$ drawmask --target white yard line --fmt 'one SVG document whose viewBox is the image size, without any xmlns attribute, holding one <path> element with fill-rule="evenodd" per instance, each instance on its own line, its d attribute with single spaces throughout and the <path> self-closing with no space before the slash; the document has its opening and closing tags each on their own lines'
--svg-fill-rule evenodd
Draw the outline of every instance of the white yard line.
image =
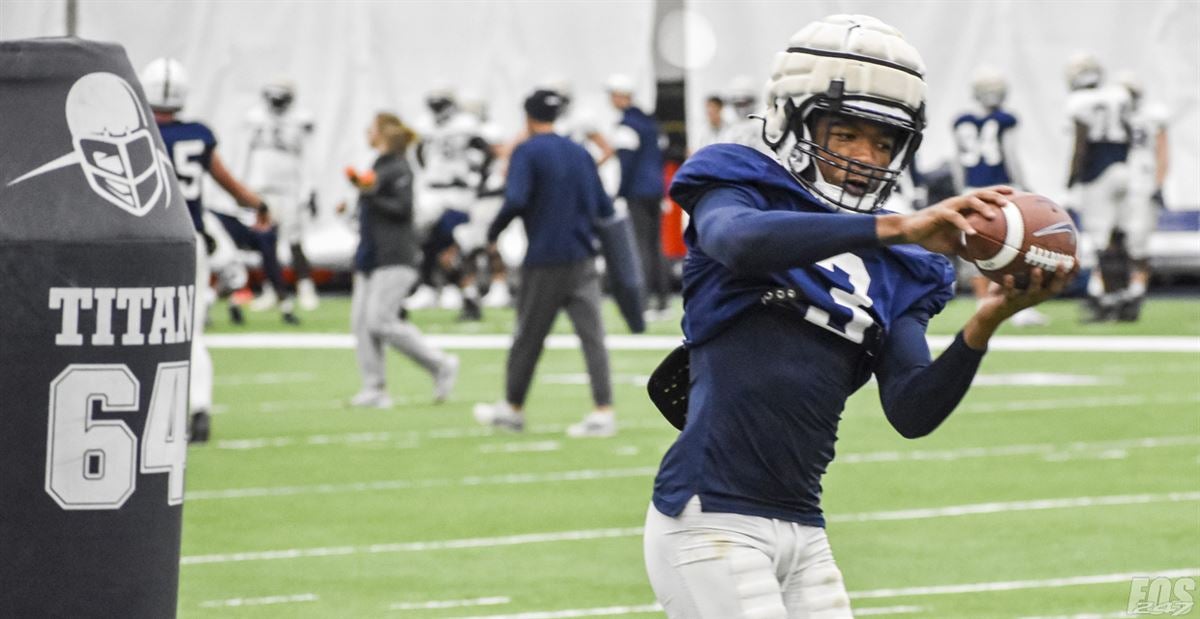
<svg viewBox="0 0 1200 619">
<path fill-rule="evenodd" d="M 221 600 L 212 600 L 199 603 L 202 608 L 225 608 L 249 606 L 257 606 L 309 602 L 319 601 L 319 596 L 313 593 L 303 593 L 305 594 L 283 595 L 249 598 L 237 598 Z"/>
<path fill-rule="evenodd" d="M 214 378 L 214 385 L 227 387 L 232 386 L 246 386 L 269 385 L 293 383 L 308 382 L 316 379 L 317 375 L 310 372 L 267 372 L 263 373 L 255 373 L 222 375 Z"/>
<path fill-rule="evenodd" d="M 956 412 L 960 414 L 997 413 L 1055 410 L 1069 410 L 1099 408 L 1124 408 L 1149 405 L 1189 404 L 1200 402 L 1200 393 L 1183 396 L 1163 396 L 1119 395 L 1035 400 L 1019 400 L 1006 402 L 965 404 Z"/>
<path fill-rule="evenodd" d="M 449 600 L 440 600 L 421 602 L 405 602 L 395 603 L 389 606 L 389 610 L 426 610 L 499 605 L 511 603 L 511 598 L 504 596 L 493 596 L 471 599 Z"/>
<path fill-rule="evenodd" d="M 367 546 L 347 546 L 304 548 L 186 556 L 181 558 L 181 566 L 252 561 L 275 560 L 370 554 L 383 554 L 471 548 L 487 548 L 556 542 L 634 537 L 642 535 L 642 527 L 615 528 L 534 533 L 495 537 L 375 544 Z M 1200 501 L 1200 492 L 1176 492 L 1174 493 L 1063 498 L 953 506 L 933 508 L 830 515 L 829 522 L 859 522 L 913 520 L 983 514 L 1085 507 Z"/>
<path fill-rule="evenodd" d="M 608 469 L 590 469 L 543 473 L 532 473 L 466 477 L 454 479 L 399 479 L 335 484 L 202 490 L 188 490 L 186 497 L 188 501 L 363 492 L 389 491 L 439 487 L 554 483 L 566 481 L 584 481 L 652 476 L 658 471 L 656 466 Z M 1150 449 L 1200 445 L 1200 436 L 1169 436 L 1093 442 L 1026 444 L 991 447 L 960 448 L 945 450 L 886 451 L 841 454 L 835 462 L 842 464 L 891 463 L 904 461 L 923 462 L 948 462 L 966 459 L 1039 455 L 1054 460 L 1092 453 L 1105 453 L 1115 450 Z M 337 444 L 360 442 L 398 440 L 388 433 L 363 433 L 343 436 Z M 288 445 L 297 444 L 290 439 L 261 439 L 257 447 L 277 446 L 273 441 L 288 440 Z M 309 444 L 334 444 L 331 436 Z M 493 451 L 506 451 L 502 446 Z"/>
<path fill-rule="evenodd" d="M 1200 575 L 1200 568 L 1186 568 L 1173 570 L 1132 572 L 1035 580 L 1006 581 L 884 589 L 849 593 L 852 599 L 867 599 L 956 594 L 993 592 L 1029 589 L 1057 588 L 1086 585 L 1121 583 L 1129 583 L 1133 578 L 1149 576 L 1175 578 Z"/>
<path fill-rule="evenodd" d="M 531 611 L 511 614 L 493 615 L 476 615 L 468 617 L 456 617 L 451 619 L 567 619 L 585 617 L 612 616 L 659 613 L 663 610 L 659 604 L 645 604 L 641 605 L 569 609 L 546 611 Z"/>
<path fill-rule="evenodd" d="M 989 341 L 989 350 L 1013 351 L 1096 352 L 1162 352 L 1193 353 L 1200 352 L 1200 337 L 1178 336 L 997 336 Z M 353 337 L 348 334 L 247 333 L 243 334 L 206 334 L 205 338 L 209 348 L 220 349 L 352 349 L 354 345 Z M 455 350 L 507 350 L 511 343 L 511 336 L 506 334 L 475 334 L 471 335 L 431 334 L 426 336 L 427 341 L 435 347 Z M 606 345 L 611 350 L 669 350 L 681 344 L 681 336 L 625 335 L 611 335 L 606 337 Z M 578 350 L 580 345 L 575 335 L 551 335 L 546 342 L 546 348 Z M 952 336 L 929 336 L 930 348 L 943 349 L 953 340 Z"/>
</svg>

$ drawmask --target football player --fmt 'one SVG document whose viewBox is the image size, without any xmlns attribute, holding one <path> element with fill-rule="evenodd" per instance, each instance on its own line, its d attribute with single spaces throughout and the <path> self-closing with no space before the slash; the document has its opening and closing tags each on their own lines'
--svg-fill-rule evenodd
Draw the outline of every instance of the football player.
<svg viewBox="0 0 1200 619">
<path fill-rule="evenodd" d="M 481 320 L 480 294 L 474 283 L 474 275 L 464 268 L 469 266 L 455 244 L 454 230 L 470 220 L 470 208 L 477 198 L 484 175 L 484 164 L 490 157 L 490 147 L 481 137 L 478 119 L 460 109 L 455 92 L 448 88 L 438 88 L 427 94 L 426 103 L 433 116 L 434 125 L 417 146 L 417 162 L 422 167 L 425 187 L 421 221 L 432 223 L 422 248 L 423 254 L 421 282 L 432 287 L 438 275 L 444 276 L 449 285 L 442 290 L 441 303 L 443 307 L 461 309 L 460 320 Z"/>
<path fill-rule="evenodd" d="M 1129 269 L 1123 244 L 1113 242 L 1118 220 L 1126 202 L 1129 186 L 1128 156 L 1130 144 L 1129 116 L 1131 108 L 1130 93 L 1119 85 L 1105 85 L 1103 69 L 1094 56 L 1084 51 L 1071 56 L 1066 70 L 1070 91 L 1067 102 L 1068 112 L 1073 125 L 1074 144 L 1068 178 L 1068 187 L 1073 189 L 1073 201 L 1081 210 L 1083 229 L 1090 242 L 1090 250 L 1083 258 L 1093 266 L 1087 289 L 1088 298 L 1085 307 L 1085 321 L 1102 321 L 1115 319 L 1127 284 Z"/>
<path fill-rule="evenodd" d="M 850 601 L 824 531 L 821 478 L 833 458 L 838 422 L 847 398 L 875 375 L 885 416 L 901 434 L 912 439 L 930 433 L 951 413 L 970 385 L 993 332 L 1010 316 L 1061 291 L 1068 279 L 1065 267 L 1053 278 L 1034 269 L 1028 290 L 1016 290 L 1011 278 L 970 317 L 951 345 L 934 361 L 925 338 L 927 321 L 953 296 L 953 271 L 945 256 L 961 245 L 961 235 L 975 233 L 963 215 L 971 210 L 993 219 L 1012 188 L 1000 187 L 957 196 L 911 214 L 876 214 L 920 143 L 924 122 L 926 88 L 920 54 L 893 27 L 866 15 L 834 15 L 808 25 L 794 35 L 772 65 L 763 137 L 771 155 L 742 145 L 715 144 L 697 153 L 678 170 L 670 195 L 691 214 L 684 271 L 687 401 L 685 427 L 661 462 L 644 528 L 645 558 L 651 583 L 669 618 L 797 617 L 850 618 Z"/>
<path fill-rule="evenodd" d="M 1128 162 L 1130 179 L 1126 207 L 1120 218 L 1120 227 L 1124 233 L 1125 248 L 1131 260 L 1131 265 L 1128 288 L 1120 292 L 1117 314 L 1117 320 L 1136 321 L 1149 283 L 1150 269 L 1148 254 L 1149 237 L 1155 226 L 1158 210 L 1163 208 L 1162 190 L 1169 163 L 1167 139 L 1167 112 L 1162 106 L 1145 103 L 1141 80 L 1131 72 L 1124 72 L 1117 76 L 1117 82 L 1129 91 L 1131 98 L 1130 128 L 1132 133 Z"/>
<path fill-rule="evenodd" d="M 210 412 L 212 404 L 213 370 L 211 357 L 203 340 L 207 292 L 211 283 L 207 255 L 215 249 L 215 243 L 205 231 L 202 183 L 205 171 L 242 206 L 254 208 L 259 227 L 269 226 L 268 209 L 262 198 L 241 184 L 228 170 L 216 150 L 217 140 L 210 128 L 200 122 L 180 120 L 177 115 L 184 105 L 188 94 L 188 79 L 182 64 L 172 58 L 159 58 L 149 63 L 142 71 L 140 79 L 177 177 L 198 237 L 196 291 L 193 310 L 193 337 L 191 366 L 189 442 L 206 442 L 210 434 Z"/>
<path fill-rule="evenodd" d="M 290 80 L 276 79 L 262 88 L 262 106 L 251 109 L 247 119 L 247 127 L 250 138 L 247 152 L 245 177 L 249 185 L 272 204 L 276 238 L 289 245 L 292 266 L 296 277 L 296 293 L 301 309 L 312 310 L 318 308 L 319 300 L 310 274 L 311 270 L 302 243 L 307 221 L 307 204 L 315 204 L 315 197 L 310 185 L 312 176 L 306 165 L 306 145 L 313 132 L 313 121 L 306 112 L 295 107 L 295 87 Z M 279 304 L 287 311 L 289 302 L 287 290 L 276 290 L 278 283 L 270 286 L 264 285 L 263 293 L 251 306 L 257 310 L 269 309 Z"/>
<path fill-rule="evenodd" d="M 975 70 L 971 83 L 975 108 L 959 115 L 952 124 L 957 148 L 957 165 L 950 166 L 959 192 L 969 192 L 994 185 L 1006 185 L 1028 191 L 1016 146 L 1018 121 L 1015 115 L 1003 108 L 1008 89 L 1007 79 L 996 68 L 983 65 Z M 984 303 L 988 295 L 990 281 L 979 273 L 977 267 L 965 260 L 959 260 L 961 267 L 971 272 L 971 282 L 977 303 Z M 1049 318 L 1031 306 L 1015 315 L 1010 322 L 1016 326 L 1045 325 L 1049 323 Z"/>
</svg>

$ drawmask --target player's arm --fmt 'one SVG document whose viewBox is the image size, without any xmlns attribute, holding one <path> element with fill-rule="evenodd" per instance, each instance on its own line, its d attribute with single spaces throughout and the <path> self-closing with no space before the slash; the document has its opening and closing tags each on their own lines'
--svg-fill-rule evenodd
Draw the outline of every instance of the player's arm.
<svg viewBox="0 0 1200 619">
<path fill-rule="evenodd" d="M 889 423 L 904 437 L 912 439 L 927 435 L 939 426 L 958 404 L 969 388 L 985 352 L 967 345 L 964 334 L 960 332 L 951 344 L 936 360 L 932 360 L 925 336 L 929 316 L 927 311 L 915 310 L 902 316 L 894 322 L 881 346 L 875 372 L 880 388 L 880 400 Z"/>
<path fill-rule="evenodd" d="M 1169 156 L 1168 137 L 1166 127 L 1162 126 L 1158 130 L 1155 137 L 1155 157 L 1156 163 L 1155 182 L 1155 186 L 1160 192 L 1164 184 L 1169 165 Z"/>
<path fill-rule="evenodd" d="M 533 168 L 528 151 L 518 147 L 511 157 L 506 177 L 505 201 L 495 219 L 488 228 L 487 237 L 489 244 L 495 243 L 502 232 L 509 224 L 514 219 L 525 211 L 532 196 L 534 180 Z"/>
<path fill-rule="evenodd" d="M 1004 133 L 1001 145 L 1003 160 L 1013 186 L 1024 191 L 1031 191 L 1026 178 L 1019 154 L 1017 134 L 1018 135 L 1017 127 L 1013 126 Z"/>
<path fill-rule="evenodd" d="M 239 206 L 264 209 L 265 205 L 262 198 L 235 179 L 218 154 L 214 149 L 211 156 L 209 171 L 215 181 L 220 186 L 233 197 Z"/>
<path fill-rule="evenodd" d="M 701 246 L 707 254 L 733 271 L 742 274 L 757 274 L 808 265 L 828 257 L 857 249 L 882 245 L 915 243 L 933 251 L 949 253 L 957 249 L 961 233 L 974 234 L 974 230 L 962 214 L 976 210 L 989 219 L 995 217 L 994 207 L 1005 204 L 1010 188 L 982 190 L 948 199 L 909 215 L 892 214 L 873 217 L 851 214 L 760 210 L 752 193 L 744 189 L 728 186 L 709 191 L 699 200 L 692 214 Z"/>
<path fill-rule="evenodd" d="M 1077 120 L 1074 123 L 1074 144 L 1073 151 L 1068 178 L 1068 187 L 1072 187 L 1078 180 L 1082 172 L 1084 158 L 1087 148 L 1087 136 L 1088 130 L 1086 125 Z"/>
<path fill-rule="evenodd" d="M 605 137 L 599 132 L 594 130 L 587 133 L 586 137 L 598 147 L 600 151 L 600 156 L 596 160 L 596 166 L 599 167 L 609 160 L 615 153 L 613 148 Z"/>
</svg>

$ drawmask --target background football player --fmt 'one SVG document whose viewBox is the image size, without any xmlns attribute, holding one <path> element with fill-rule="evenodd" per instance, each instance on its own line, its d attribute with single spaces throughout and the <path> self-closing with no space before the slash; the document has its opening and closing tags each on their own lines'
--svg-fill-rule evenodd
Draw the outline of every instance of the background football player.
<svg viewBox="0 0 1200 619">
<path fill-rule="evenodd" d="M 762 144 L 762 120 L 748 117 L 753 113 L 758 112 L 757 84 L 747 75 L 735 77 L 730 83 L 724 100 L 733 117 L 723 129 L 715 141 L 739 144 L 757 148 Z"/>
<path fill-rule="evenodd" d="M 316 199 L 311 189 L 312 175 L 306 165 L 306 145 L 313 132 L 313 122 L 309 114 L 295 107 L 295 87 L 288 79 L 276 79 L 262 88 L 262 105 L 251 110 L 247 118 L 249 141 L 246 157 L 246 178 L 249 185 L 268 200 L 273 208 L 277 239 L 288 245 L 296 281 L 296 291 L 300 307 L 306 310 L 316 309 L 319 302 L 302 242 L 308 219 L 307 206 Z M 264 284 L 262 296 L 252 305 L 257 311 L 288 303 L 288 290 L 275 290 L 280 286 Z"/>
<path fill-rule="evenodd" d="M 972 96 L 976 106 L 958 116 L 953 123 L 954 136 L 957 149 L 957 161 L 950 167 L 960 194 L 997 185 L 1008 185 L 1029 192 L 1018 154 L 1017 143 L 1018 118 L 1002 106 L 1009 92 L 1006 77 L 993 67 L 981 66 L 975 70 L 971 82 Z M 971 284 L 978 303 L 983 303 L 988 296 L 990 281 L 979 273 L 977 267 L 965 260 L 959 260 L 960 267 L 971 273 Z M 1015 315 L 1010 322 L 1017 326 L 1044 325 L 1049 323 L 1049 318 L 1031 306 Z"/>
<path fill-rule="evenodd" d="M 1080 210 L 1083 230 L 1090 242 L 1084 245 L 1083 261 L 1093 267 L 1088 283 L 1085 321 L 1101 321 L 1115 319 L 1128 281 L 1129 266 L 1123 244 L 1113 238 L 1128 195 L 1129 177 L 1127 162 L 1130 144 L 1129 116 L 1132 104 L 1129 92 L 1121 86 L 1104 84 L 1104 71 L 1093 55 L 1081 51 L 1070 58 L 1066 73 L 1071 91 L 1067 101 L 1068 113 L 1073 124 L 1074 144 L 1068 178 L 1068 187 L 1074 189 L 1072 201 Z"/>
<path fill-rule="evenodd" d="M 1169 164 L 1167 129 L 1167 110 L 1161 106 L 1146 102 L 1141 81 L 1134 73 L 1126 71 L 1117 76 L 1117 82 L 1128 90 L 1131 97 L 1129 124 L 1131 131 L 1131 141 L 1128 159 L 1129 186 L 1125 209 L 1119 220 L 1119 226 L 1123 232 L 1125 248 L 1131 261 L 1129 284 L 1119 295 L 1117 320 L 1132 321 L 1138 320 L 1142 303 L 1148 287 L 1151 272 L 1148 256 L 1149 237 L 1156 224 L 1158 213 L 1163 207 L 1162 190 Z"/>
<path fill-rule="evenodd" d="M 206 442 L 210 434 L 210 412 L 212 405 L 213 373 L 212 359 L 203 340 L 210 276 L 207 258 L 216 245 L 205 232 L 202 186 L 205 171 L 242 206 L 254 208 L 259 227 L 270 226 L 267 206 L 261 198 L 237 181 L 229 171 L 216 151 L 217 141 L 211 129 L 201 122 L 179 120 L 176 115 L 184 106 L 188 92 L 187 74 L 180 62 L 169 58 L 159 58 L 149 63 L 142 71 L 140 79 L 174 168 L 183 195 L 197 233 L 196 290 L 193 308 L 193 337 L 191 367 L 189 441 Z"/>
</svg>

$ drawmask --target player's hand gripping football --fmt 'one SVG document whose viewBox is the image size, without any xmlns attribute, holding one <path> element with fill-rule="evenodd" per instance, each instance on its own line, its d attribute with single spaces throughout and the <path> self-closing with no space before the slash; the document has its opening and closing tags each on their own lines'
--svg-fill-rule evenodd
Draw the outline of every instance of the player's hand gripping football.
<svg viewBox="0 0 1200 619">
<path fill-rule="evenodd" d="M 933 252 L 944 254 L 954 254 L 961 247 L 961 234 L 973 235 L 975 231 L 966 218 L 964 214 L 975 212 L 990 220 L 998 216 L 998 209 L 1008 201 L 1007 196 L 1015 192 L 1010 186 L 995 186 L 952 197 L 909 215 L 885 215 L 875 218 L 878 237 L 886 244 L 917 244 Z"/>
<path fill-rule="evenodd" d="M 990 284 L 988 297 L 981 301 L 976 314 L 984 315 L 998 322 L 1006 320 L 1021 310 L 1038 304 L 1060 294 L 1078 271 L 1065 263 L 1060 263 L 1055 272 L 1050 273 L 1040 268 L 1035 268 L 1030 271 L 1028 287 L 1024 289 L 1018 288 L 1013 274 L 1004 276 L 1002 285 L 994 282 Z"/>
</svg>

